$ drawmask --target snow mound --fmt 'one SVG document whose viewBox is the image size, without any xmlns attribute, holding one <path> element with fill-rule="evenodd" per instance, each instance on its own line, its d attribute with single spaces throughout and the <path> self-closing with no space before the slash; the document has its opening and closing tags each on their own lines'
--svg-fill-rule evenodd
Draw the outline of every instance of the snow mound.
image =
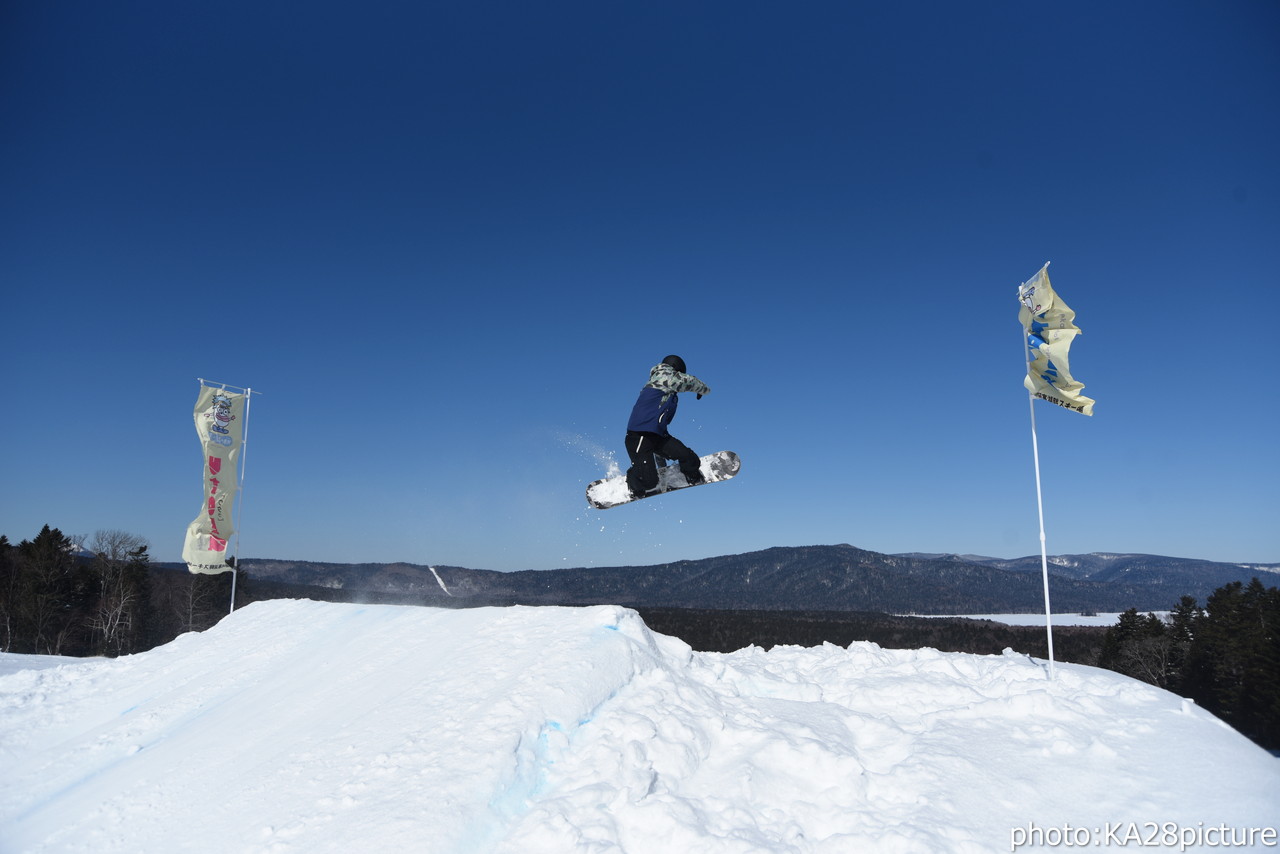
<svg viewBox="0 0 1280 854">
<path fill-rule="evenodd" d="M 883 649 L 871 643 L 704 654 L 649 630 L 635 612 L 620 607 L 439 609 L 272 600 L 248 606 L 207 631 L 134 656 L 0 675 L 0 848 L 7 852 L 299 852 L 391 850 L 445 852 L 978 852 L 1007 851 L 1018 828 L 1135 828 L 1144 835 L 1152 825 L 1274 827 L 1280 817 L 1280 763 L 1207 713 L 1173 695 L 1103 670 L 1061 664 L 1052 683 L 1041 663 L 1020 655 L 986 656 Z"/>
</svg>

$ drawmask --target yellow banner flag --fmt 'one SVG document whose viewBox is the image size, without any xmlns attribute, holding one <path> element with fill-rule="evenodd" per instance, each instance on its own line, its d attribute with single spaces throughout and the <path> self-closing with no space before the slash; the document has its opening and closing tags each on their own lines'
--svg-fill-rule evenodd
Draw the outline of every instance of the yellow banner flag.
<svg viewBox="0 0 1280 854">
<path fill-rule="evenodd" d="M 1049 280 L 1046 263 L 1033 278 L 1019 287 L 1019 298 L 1022 304 L 1019 314 L 1029 350 L 1027 375 L 1023 384 L 1034 396 L 1086 415 L 1091 415 L 1095 400 L 1080 394 L 1085 385 L 1077 381 L 1070 374 L 1068 355 L 1073 339 L 1082 332 L 1074 323 L 1075 313 L 1054 291 Z"/>
<path fill-rule="evenodd" d="M 246 395 L 202 385 L 194 410 L 195 426 L 200 438 L 204 460 L 203 465 L 204 501 L 200 513 L 188 528 L 183 550 L 183 559 L 192 573 L 214 574 L 233 570 L 227 563 L 227 542 L 235 532 L 232 519 L 232 506 L 238 486 L 237 471 L 243 443 L 245 403 Z"/>
</svg>

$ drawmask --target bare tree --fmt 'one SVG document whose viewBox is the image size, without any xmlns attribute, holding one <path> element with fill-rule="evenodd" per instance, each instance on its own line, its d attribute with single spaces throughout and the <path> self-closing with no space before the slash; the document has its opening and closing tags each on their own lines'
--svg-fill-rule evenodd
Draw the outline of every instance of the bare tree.
<svg viewBox="0 0 1280 854">
<path fill-rule="evenodd" d="M 1146 636 L 1132 639 L 1123 646 L 1120 653 L 1120 663 L 1125 673 L 1153 685 L 1160 687 L 1167 687 L 1170 681 L 1171 667 L 1175 643 L 1168 636 Z"/>
<path fill-rule="evenodd" d="M 182 571 L 159 574 L 155 594 L 156 618 L 159 623 L 156 627 L 158 636 L 170 639 L 186 632 L 202 631 L 218 623 L 225 612 L 229 583 L 225 573 L 217 575 L 195 574 Z"/>
<path fill-rule="evenodd" d="M 149 547 L 149 542 L 144 537 L 125 531 L 113 529 L 109 530 L 98 530 L 88 542 L 88 549 L 95 554 L 108 560 L 122 563 L 126 561 L 130 554 L 143 547 Z"/>
<path fill-rule="evenodd" d="M 89 549 L 97 555 L 93 565 L 99 584 L 99 594 L 91 619 L 91 626 L 103 653 L 114 654 L 131 651 L 139 635 L 146 602 L 146 573 L 148 541 L 141 536 L 120 530 L 98 530 L 90 542 Z"/>
<path fill-rule="evenodd" d="M 19 599 L 19 567 L 16 550 L 9 542 L 6 536 L 0 534 L 0 652 L 12 652 L 16 627 L 16 611 Z"/>
</svg>

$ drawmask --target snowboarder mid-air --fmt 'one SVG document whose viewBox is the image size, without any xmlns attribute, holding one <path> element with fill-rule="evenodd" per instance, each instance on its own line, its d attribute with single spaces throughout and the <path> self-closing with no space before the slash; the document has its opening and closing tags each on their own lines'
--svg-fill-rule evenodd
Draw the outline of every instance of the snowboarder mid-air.
<svg viewBox="0 0 1280 854">
<path fill-rule="evenodd" d="M 698 455 L 668 432 L 668 426 L 676 415 L 679 392 L 694 392 L 698 399 L 711 391 L 706 384 L 688 373 L 684 359 L 671 354 L 651 369 L 649 381 L 642 389 L 634 406 L 627 426 L 626 447 L 631 463 L 626 476 L 628 488 L 634 498 L 642 497 L 659 485 L 658 461 L 675 460 L 691 486 L 704 482 Z"/>
</svg>

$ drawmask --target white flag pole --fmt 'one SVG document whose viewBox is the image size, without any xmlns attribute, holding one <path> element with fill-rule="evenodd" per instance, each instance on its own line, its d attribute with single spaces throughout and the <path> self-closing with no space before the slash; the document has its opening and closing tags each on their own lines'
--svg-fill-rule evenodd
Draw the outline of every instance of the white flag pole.
<svg viewBox="0 0 1280 854">
<path fill-rule="evenodd" d="M 1052 628 L 1052 616 L 1049 591 L 1049 577 L 1047 567 L 1047 549 L 1045 529 L 1035 412 L 1035 396 L 1030 388 L 1028 394 L 1031 423 L 1031 430 L 1039 523 L 1039 537 L 1040 543 L 1048 657 L 1050 681 L 1055 679 L 1055 664 Z M 1032 360 L 1027 334 L 1024 328 L 1022 337 L 1024 353 L 1027 366 L 1027 375 L 1030 375 Z"/>
<path fill-rule="evenodd" d="M 1049 577 L 1047 567 L 1047 551 L 1042 494 L 1035 415 L 1035 398 L 1029 391 L 1029 399 L 1031 414 L 1031 429 L 1039 522 L 1039 538 L 1040 542 L 1048 656 L 1050 680 L 1055 679 L 1055 667 L 1049 587 Z"/>
<path fill-rule="evenodd" d="M 244 423 L 242 427 L 241 444 L 242 442 L 239 470 L 238 499 L 236 526 L 236 542 L 233 556 L 234 566 L 232 576 L 231 598 L 229 614 L 234 612 L 236 589 L 239 570 L 239 550 L 241 538 L 241 522 L 243 515 L 244 497 L 245 463 L 247 457 L 249 413 L 253 392 L 251 388 L 245 388 L 245 398 Z"/>
</svg>

